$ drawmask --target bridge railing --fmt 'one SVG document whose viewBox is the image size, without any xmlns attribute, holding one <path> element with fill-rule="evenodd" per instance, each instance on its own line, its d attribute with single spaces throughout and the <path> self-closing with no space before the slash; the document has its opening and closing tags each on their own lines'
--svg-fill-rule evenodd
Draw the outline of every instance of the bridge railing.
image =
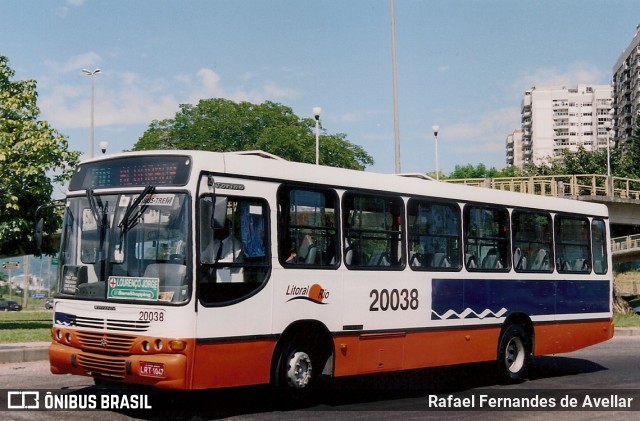
<svg viewBox="0 0 640 421">
<path fill-rule="evenodd" d="M 548 196 L 570 197 L 583 196 L 605 196 L 640 200 L 640 180 L 627 178 L 594 174 L 585 174 L 581 175 L 564 175 L 521 177 L 482 178 L 449 179 L 445 182 L 455 183 L 502 190 Z"/>
<path fill-rule="evenodd" d="M 612 246 L 612 252 L 620 252 L 636 248 L 640 248 L 640 234 L 631 235 L 622 237 L 616 237 L 611 240 Z"/>
</svg>

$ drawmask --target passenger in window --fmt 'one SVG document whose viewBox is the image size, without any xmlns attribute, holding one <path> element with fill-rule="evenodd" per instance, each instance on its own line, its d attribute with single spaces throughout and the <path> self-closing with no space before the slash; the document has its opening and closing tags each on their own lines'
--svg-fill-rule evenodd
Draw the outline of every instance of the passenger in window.
<svg viewBox="0 0 640 421">
<path fill-rule="evenodd" d="M 293 252 L 291 258 L 293 257 L 293 263 L 297 262 L 301 263 L 312 264 L 316 264 L 317 248 L 316 239 L 314 235 L 310 234 L 306 234 L 301 242 L 297 252 Z"/>
<path fill-rule="evenodd" d="M 214 262 L 238 262 L 243 261 L 241 241 L 233 235 L 233 234 L 229 229 L 228 221 L 223 229 L 214 230 Z"/>
<path fill-rule="evenodd" d="M 285 262 L 288 263 L 296 263 L 297 259 L 297 254 L 295 249 L 292 249 L 291 248 L 289 257 L 287 258 Z"/>
<path fill-rule="evenodd" d="M 205 250 L 204 255 L 207 259 L 215 264 L 229 264 L 242 262 L 244 259 L 241 240 L 235 237 L 231 229 L 229 220 L 226 220 L 224 227 L 218 229 L 214 229 L 214 238 L 213 243 L 209 244 Z M 223 267 L 216 268 L 216 274 L 217 282 L 243 282 L 243 268 L 239 267 Z"/>
</svg>

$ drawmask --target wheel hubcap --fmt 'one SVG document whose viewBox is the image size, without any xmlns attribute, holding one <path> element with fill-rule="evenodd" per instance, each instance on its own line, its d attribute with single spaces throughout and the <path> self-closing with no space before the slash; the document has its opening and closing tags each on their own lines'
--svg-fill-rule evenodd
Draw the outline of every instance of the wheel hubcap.
<svg viewBox="0 0 640 421">
<path fill-rule="evenodd" d="M 297 389 L 303 389 L 308 385 L 311 379 L 312 371 L 311 359 L 306 353 L 299 351 L 292 355 L 289 361 L 287 372 L 287 380 L 289 385 Z"/>
<path fill-rule="evenodd" d="M 505 350 L 505 360 L 506 366 L 511 373 L 516 373 L 521 370 L 524 364 L 524 359 L 525 355 L 523 342 L 520 338 L 514 337 L 509 341 Z"/>
</svg>

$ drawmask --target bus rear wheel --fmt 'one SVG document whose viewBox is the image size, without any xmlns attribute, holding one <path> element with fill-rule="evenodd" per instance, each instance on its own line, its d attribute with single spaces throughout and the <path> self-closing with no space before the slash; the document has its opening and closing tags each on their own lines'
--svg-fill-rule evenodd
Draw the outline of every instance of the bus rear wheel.
<svg viewBox="0 0 640 421">
<path fill-rule="evenodd" d="M 498 351 L 498 374 L 500 382 L 504 384 L 522 382 L 525 378 L 531 358 L 531 341 L 524 328 L 518 324 L 512 324 L 507 327 L 502 334 L 500 339 Z"/>
</svg>

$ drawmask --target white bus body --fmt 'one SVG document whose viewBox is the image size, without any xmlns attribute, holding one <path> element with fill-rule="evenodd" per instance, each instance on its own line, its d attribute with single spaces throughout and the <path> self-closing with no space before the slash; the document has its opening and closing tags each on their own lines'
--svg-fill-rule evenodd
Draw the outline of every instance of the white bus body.
<svg viewBox="0 0 640 421">
<path fill-rule="evenodd" d="M 105 157 L 81 163 L 68 192 L 50 358 L 52 372 L 93 376 L 97 379 L 187 390 L 270 383 L 304 392 L 321 373 L 344 376 L 484 361 L 498 361 L 499 373 L 506 382 L 524 377 L 530 356 L 568 352 L 609 339 L 613 334 L 611 303 L 612 281 L 607 208 L 603 205 L 462 186 L 397 175 L 386 175 L 289 162 L 263 153 L 218 153 L 194 151 L 147 151 Z"/>
</svg>

